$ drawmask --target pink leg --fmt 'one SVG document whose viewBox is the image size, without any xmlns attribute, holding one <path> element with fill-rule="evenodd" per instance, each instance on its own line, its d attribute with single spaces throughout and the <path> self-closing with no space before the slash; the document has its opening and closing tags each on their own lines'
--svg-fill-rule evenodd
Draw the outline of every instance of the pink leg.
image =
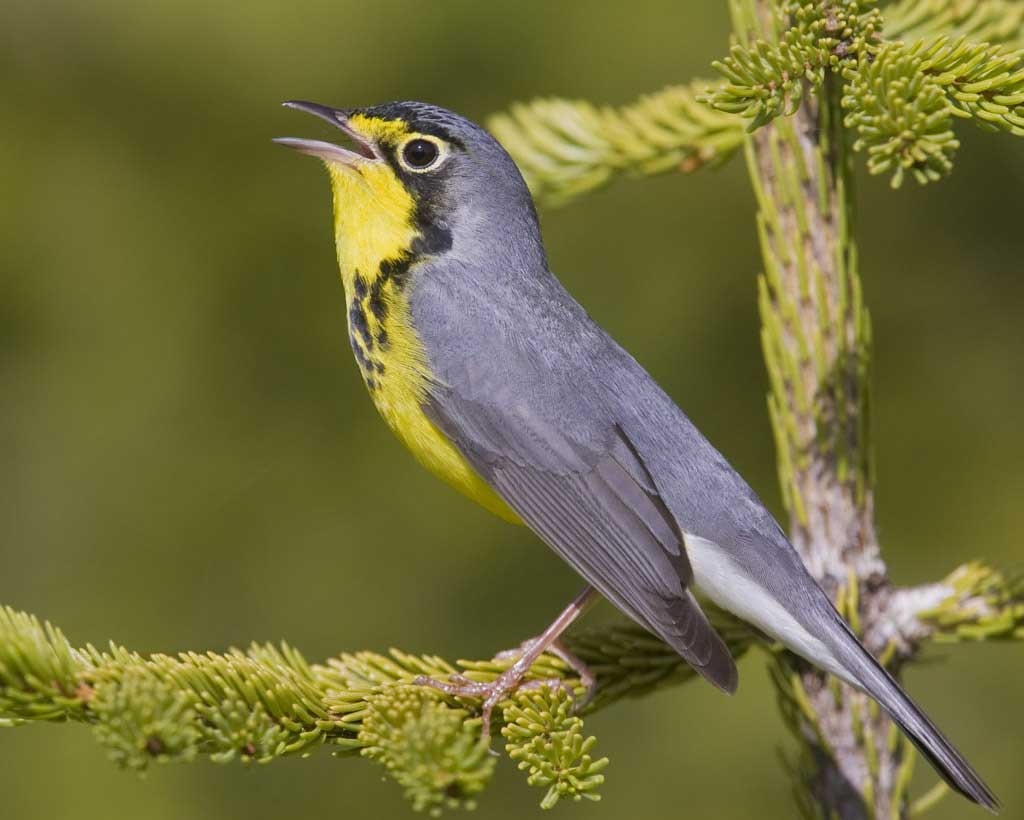
<svg viewBox="0 0 1024 820">
<path fill-rule="evenodd" d="M 597 591 L 588 586 L 573 600 L 541 635 L 525 644 L 523 653 L 514 664 L 493 681 L 489 683 L 474 682 L 459 674 L 451 675 L 448 682 L 437 681 L 426 676 L 418 676 L 412 683 L 432 687 L 452 696 L 477 697 L 484 698 L 482 709 L 482 735 L 485 740 L 489 738 L 491 715 L 495 706 L 519 685 L 535 661 L 546 651 L 554 649 L 554 653 L 565 660 L 579 675 L 589 694 L 595 680 L 583 664 L 560 645 L 559 637 L 598 597 Z"/>
</svg>

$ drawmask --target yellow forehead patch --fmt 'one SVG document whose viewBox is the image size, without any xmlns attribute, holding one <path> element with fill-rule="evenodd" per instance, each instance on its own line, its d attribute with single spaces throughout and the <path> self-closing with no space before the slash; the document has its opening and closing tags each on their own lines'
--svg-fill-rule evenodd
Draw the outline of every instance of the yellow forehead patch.
<svg viewBox="0 0 1024 820">
<path fill-rule="evenodd" d="M 409 133 L 407 123 L 400 120 L 387 120 L 377 117 L 372 117 L 361 114 L 356 114 L 349 118 L 347 125 L 361 136 L 371 141 L 380 142 L 395 143 L 402 137 Z"/>
</svg>

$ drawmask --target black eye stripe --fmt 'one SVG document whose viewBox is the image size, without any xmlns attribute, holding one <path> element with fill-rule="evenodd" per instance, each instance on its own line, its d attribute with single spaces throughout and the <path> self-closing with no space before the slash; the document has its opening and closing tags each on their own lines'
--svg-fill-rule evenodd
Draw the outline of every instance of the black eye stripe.
<svg viewBox="0 0 1024 820">
<path fill-rule="evenodd" d="M 429 140 L 417 138 L 409 141 L 402 149 L 402 157 L 408 166 L 415 169 L 423 169 L 428 167 L 436 161 L 440 153 L 437 144 Z"/>
</svg>

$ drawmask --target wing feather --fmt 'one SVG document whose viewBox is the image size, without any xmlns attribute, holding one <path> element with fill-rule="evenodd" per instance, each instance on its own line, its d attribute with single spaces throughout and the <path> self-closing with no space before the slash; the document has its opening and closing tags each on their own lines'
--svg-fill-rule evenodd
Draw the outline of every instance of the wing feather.
<svg viewBox="0 0 1024 820">
<path fill-rule="evenodd" d="M 735 691 L 738 672 L 727 648 L 686 586 L 693 578 L 681 533 L 643 463 L 620 427 L 609 422 L 602 441 L 591 435 L 586 442 L 571 439 L 558 424 L 548 422 L 514 404 L 504 407 L 460 397 L 450 390 L 439 388 L 423 410 L 515 512 L 558 554 L 617 607 L 667 642 L 702 675 L 724 691 Z"/>
</svg>

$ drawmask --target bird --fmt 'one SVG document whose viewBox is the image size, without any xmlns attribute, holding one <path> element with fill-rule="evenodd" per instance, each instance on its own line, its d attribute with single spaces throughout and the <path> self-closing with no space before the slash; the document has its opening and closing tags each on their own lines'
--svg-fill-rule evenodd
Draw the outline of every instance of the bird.
<svg viewBox="0 0 1024 820">
<path fill-rule="evenodd" d="M 349 341 L 367 390 L 387 425 L 426 468 L 503 520 L 528 527 L 583 578 L 587 586 L 542 634 L 524 644 L 517 660 L 494 683 L 420 678 L 415 682 L 453 694 L 481 696 L 485 737 L 493 707 L 520 685 L 533 662 L 545 651 L 561 652 L 592 686 L 585 669 L 561 647 L 559 636 L 600 596 L 665 642 L 712 685 L 730 694 L 738 687 L 738 671 L 729 650 L 703 611 L 695 592 L 878 702 L 954 790 L 993 812 L 1000 806 L 995 795 L 961 754 L 863 645 L 806 568 L 783 530 L 746 482 L 637 361 L 593 320 L 550 270 L 532 197 L 514 161 L 487 130 L 440 106 L 412 101 L 342 109 L 302 100 L 283 103 L 334 125 L 346 144 L 287 136 L 274 141 L 323 161 L 332 187 L 336 254 L 346 301 Z"/>
</svg>

